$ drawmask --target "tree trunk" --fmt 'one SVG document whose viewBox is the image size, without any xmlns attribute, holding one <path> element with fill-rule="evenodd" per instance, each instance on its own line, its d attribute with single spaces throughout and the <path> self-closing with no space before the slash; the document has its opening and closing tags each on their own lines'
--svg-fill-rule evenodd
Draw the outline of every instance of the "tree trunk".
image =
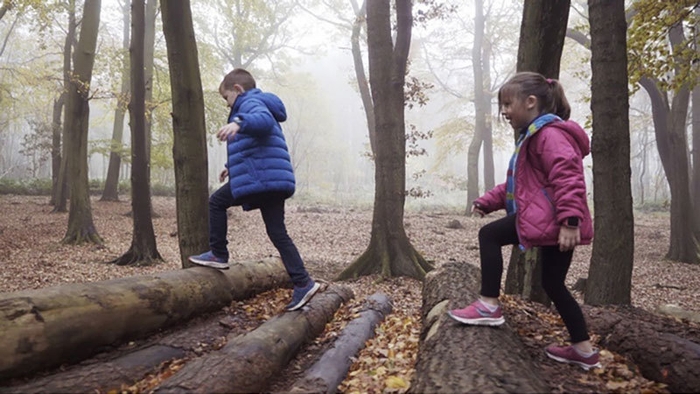
<svg viewBox="0 0 700 394">
<path fill-rule="evenodd" d="M 562 52 L 567 30 L 570 0 L 526 0 L 524 6 L 520 34 L 516 71 L 530 71 L 537 72 L 549 78 L 558 79 Z M 513 293 L 510 289 L 517 288 L 524 298 L 544 304 L 549 305 L 550 301 L 541 286 L 541 258 L 538 247 L 524 255 L 518 247 L 513 246 L 507 275 L 513 287 L 506 287 L 506 293 Z M 519 130 L 514 130 L 514 142 L 518 137 Z"/>
<path fill-rule="evenodd" d="M 467 327 L 450 319 L 446 314 L 447 310 L 465 305 L 474 300 L 478 295 L 476 291 L 480 284 L 480 272 L 477 268 L 467 263 L 459 263 L 449 262 L 427 275 L 423 289 L 423 303 L 421 314 L 423 324 L 414 375 L 409 392 L 416 393 L 438 392 L 443 393 L 465 393 L 469 392 L 488 393 L 541 393 L 550 391 L 517 335 L 506 324 L 496 329 L 485 327 Z"/>
<path fill-rule="evenodd" d="M 66 94 L 62 93 L 54 102 L 52 116 L 52 146 L 51 150 L 52 164 L 52 189 L 50 205 L 56 205 L 56 191 L 58 187 L 62 156 L 61 151 L 61 137 L 62 133 L 61 114 L 62 114 L 65 101 Z"/>
<path fill-rule="evenodd" d="M 88 159 L 89 93 L 100 19 L 101 0 L 85 2 L 79 40 L 74 59 L 74 70 L 75 78 L 71 80 L 69 92 L 67 97 L 65 127 L 69 131 L 69 137 L 64 141 L 66 146 L 66 169 L 70 182 L 70 205 L 67 232 L 61 243 L 76 244 L 87 242 L 99 244 L 103 243 L 93 223 L 90 201 L 87 163 Z"/>
<path fill-rule="evenodd" d="M 493 148 L 492 108 L 491 102 L 492 98 L 491 87 L 491 66 L 490 60 L 492 53 L 491 43 L 487 40 L 484 40 L 482 52 L 482 67 L 484 75 L 484 91 L 483 104 L 486 112 L 485 121 L 485 128 L 482 136 L 483 140 L 483 165 L 484 190 L 492 190 L 495 186 L 495 174 Z"/>
<path fill-rule="evenodd" d="M 155 345 L 138 350 L 115 359 L 97 363 L 87 366 L 37 379 L 24 384 L 0 388 L 0 394 L 61 393 L 86 393 L 91 392 L 95 393 L 118 392 L 122 386 L 128 386 L 141 379 L 148 373 L 153 372 L 162 362 L 186 357 L 186 351 L 175 347 L 159 345 Z"/>
<path fill-rule="evenodd" d="M 366 0 L 358 8 L 353 0 L 354 9 L 356 7 L 356 13 L 354 22 L 352 26 L 351 43 L 351 50 L 353 57 L 353 61 L 358 87 L 367 121 L 371 152 L 373 156 L 376 151 L 376 131 L 374 109 L 368 80 L 365 72 L 360 43 L 360 36 L 362 28 L 366 20 Z"/>
<path fill-rule="evenodd" d="M 365 345 L 366 341 L 373 337 L 375 328 L 392 310 L 391 300 L 385 295 L 381 293 L 375 293 L 365 301 L 363 308 L 358 317 L 349 322 L 334 342 L 332 348 L 324 353 L 305 373 L 303 377 L 297 381 L 289 391 L 293 393 L 335 393 L 340 384 L 346 376 L 354 358 Z"/>
<path fill-rule="evenodd" d="M 229 338 L 227 345 L 218 351 L 199 358 L 187 364 L 172 377 L 168 379 L 155 389 L 153 393 L 201 393 L 256 392 L 265 391 L 271 379 L 281 371 L 305 343 L 322 333 L 326 325 L 333 317 L 338 308 L 353 297 L 352 290 L 344 286 L 331 286 L 328 290 L 318 294 L 301 311 L 284 313 L 269 320 L 256 329 L 246 334 Z"/>
<path fill-rule="evenodd" d="M 486 96 L 485 91 L 483 61 L 483 53 L 482 49 L 484 41 L 485 19 L 483 12 L 483 0 L 477 0 L 474 2 L 475 8 L 475 15 L 474 20 L 475 24 L 474 37 L 474 41 L 472 51 L 472 65 L 474 76 L 474 101 L 475 113 L 474 134 L 468 148 L 467 181 L 467 202 L 466 213 L 469 214 L 474 200 L 478 198 L 480 194 L 479 189 L 479 158 L 486 126 L 486 116 L 487 108 L 490 108 L 490 101 L 486 107 L 484 97 Z"/>
<path fill-rule="evenodd" d="M 157 249 L 152 217 L 149 173 L 148 169 L 149 161 L 146 125 L 144 61 L 145 19 L 145 7 L 144 0 L 134 0 L 132 4 L 133 20 L 132 24 L 131 65 L 131 97 L 129 110 L 130 114 L 132 158 L 131 181 L 133 222 L 132 243 L 130 249 L 122 256 L 111 262 L 120 265 L 150 265 L 163 260 Z"/>
<path fill-rule="evenodd" d="M 26 375 L 38 371 L 81 360 L 99 351 L 100 347 L 142 337 L 204 313 L 224 307 L 232 301 L 245 299 L 255 294 L 289 283 L 289 278 L 279 259 L 269 259 L 263 261 L 232 265 L 230 270 L 222 271 L 199 267 L 147 276 L 136 276 L 106 281 L 64 285 L 43 289 L 0 294 L 0 367 L 0 380 Z"/>
<path fill-rule="evenodd" d="M 692 151 L 691 155 L 692 159 L 691 186 L 691 196 L 696 196 L 693 198 L 694 204 L 694 212 L 695 214 L 694 221 L 696 237 L 700 242 L 700 202 L 698 202 L 700 194 L 700 76 L 697 76 L 692 93 Z M 696 15 L 696 21 L 695 32 L 700 31 L 700 7 L 696 7 L 694 11 Z M 695 34 L 695 46 L 697 49 L 700 45 L 700 34 Z"/>
<path fill-rule="evenodd" d="M 177 217 L 180 252 L 183 268 L 193 265 L 187 260 L 189 256 L 209 250 L 208 233 L 209 214 L 208 209 L 208 196 L 207 153 L 203 95 L 196 44 L 189 0 L 185 0 L 176 4 L 168 1 L 161 2 L 161 9 L 164 33 L 166 40 L 173 104 L 172 116 L 174 137 L 173 155 L 176 183 Z"/>
<path fill-rule="evenodd" d="M 585 303 L 594 305 L 631 304 L 631 288 L 634 253 L 634 223 L 631 185 L 629 117 L 619 115 L 629 113 L 626 34 L 627 28 L 623 3 L 600 0 L 588 0 L 591 28 L 591 46 L 592 86 L 591 107 L 593 118 L 593 133 L 592 137 L 595 227 L 596 240 L 594 244 L 585 294 Z"/>
<path fill-rule="evenodd" d="M 376 125 L 375 180 L 375 195 L 371 236 L 369 247 L 359 258 L 340 274 L 340 278 L 344 279 L 376 273 L 386 277 L 397 276 L 406 276 L 422 279 L 432 267 L 411 245 L 404 228 L 405 179 L 406 139 L 404 115 L 404 91 L 406 64 L 411 37 L 412 7 L 410 0 L 396 0 L 397 26 L 396 45 L 393 44 L 391 30 L 391 8 L 389 2 L 371 1 L 367 3 L 367 19 L 370 80 Z"/>
<path fill-rule="evenodd" d="M 122 46 L 123 50 L 122 75 L 120 94 L 117 97 L 117 106 L 115 110 L 111 147 L 107 175 L 101 201 L 119 201 L 119 179 L 121 164 L 122 141 L 123 137 L 125 111 L 128 101 L 130 81 L 129 77 L 130 71 L 130 61 L 128 56 L 130 39 L 130 2 L 124 2 L 122 9 L 123 17 L 123 37 Z"/>
<path fill-rule="evenodd" d="M 684 338 L 687 327 L 680 327 L 675 320 L 652 315 L 644 310 L 626 306 L 609 309 L 584 307 L 591 330 L 602 338 L 601 345 L 610 350 L 628 357 L 637 366 L 644 377 L 653 381 L 667 384 L 670 392 L 697 392 L 700 385 L 700 335 L 695 330 L 695 335 L 688 338 Z"/>
<path fill-rule="evenodd" d="M 77 25 L 75 15 L 75 0 L 69 0 L 68 7 L 68 31 L 64 42 L 63 57 L 63 91 L 60 96 L 59 101 L 64 110 L 63 127 L 64 128 L 60 129 L 60 115 L 54 114 L 54 122 L 58 121 L 59 130 L 61 130 L 63 144 L 61 144 L 61 135 L 56 136 L 57 129 L 54 129 L 54 134 L 52 146 L 52 155 L 55 161 L 58 154 L 59 163 L 53 163 L 53 169 L 55 173 L 51 176 L 56 179 L 52 184 L 52 195 L 51 202 L 54 207 L 52 212 L 67 212 L 68 176 L 66 169 L 67 162 L 66 151 L 66 141 L 68 141 L 71 130 L 66 127 L 66 123 L 68 112 L 66 102 L 70 85 L 71 63 L 73 43 L 75 39 Z"/>
</svg>

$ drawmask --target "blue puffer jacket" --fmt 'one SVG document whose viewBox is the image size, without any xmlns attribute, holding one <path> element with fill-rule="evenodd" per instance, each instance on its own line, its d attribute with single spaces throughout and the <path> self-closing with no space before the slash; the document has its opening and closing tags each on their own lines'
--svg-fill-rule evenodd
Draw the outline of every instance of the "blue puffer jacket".
<svg viewBox="0 0 700 394">
<path fill-rule="evenodd" d="M 230 124 L 236 116 L 240 119 L 240 130 L 227 143 L 229 182 L 234 199 L 246 209 L 254 208 L 255 202 L 248 198 L 255 195 L 273 193 L 288 198 L 295 193 L 295 178 L 288 148 L 279 123 L 286 120 L 286 110 L 280 98 L 271 93 L 264 93 L 258 88 L 249 90 L 238 96 L 231 110 L 228 121 Z"/>
</svg>

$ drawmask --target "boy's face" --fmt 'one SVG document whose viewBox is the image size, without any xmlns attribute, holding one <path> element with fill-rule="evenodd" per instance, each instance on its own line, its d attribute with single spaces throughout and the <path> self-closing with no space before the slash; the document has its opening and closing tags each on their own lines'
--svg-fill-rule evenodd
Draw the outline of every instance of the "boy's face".
<svg viewBox="0 0 700 394">
<path fill-rule="evenodd" d="M 221 94 L 223 98 L 227 103 L 227 105 L 230 109 L 232 107 L 235 101 L 238 96 L 242 91 L 242 90 L 239 85 L 234 85 L 233 89 L 222 89 Z"/>
</svg>

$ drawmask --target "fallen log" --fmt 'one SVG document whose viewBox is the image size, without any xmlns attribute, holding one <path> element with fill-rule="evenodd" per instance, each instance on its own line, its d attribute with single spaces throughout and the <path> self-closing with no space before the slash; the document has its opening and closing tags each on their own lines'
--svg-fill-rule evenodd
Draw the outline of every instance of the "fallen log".
<svg viewBox="0 0 700 394">
<path fill-rule="evenodd" d="M 151 372 L 159 365 L 164 362 L 184 357 L 187 353 L 182 349 L 160 345 L 154 345 L 123 356 L 116 359 L 94 364 L 81 368 L 44 377 L 28 383 L 9 387 L 0 387 L 0 394 L 58 393 L 77 393 L 118 391 L 123 384 L 132 384 L 138 379 Z"/>
<path fill-rule="evenodd" d="M 144 276 L 136 276 L 106 281 L 63 285 L 42 289 L 0 294 L 0 380 L 24 376 L 31 373 L 84 359 L 100 351 L 103 347 L 142 337 L 204 313 L 219 309 L 235 300 L 241 300 L 267 290 L 289 284 L 289 278 L 280 260 L 276 258 L 259 261 L 233 264 L 229 270 L 223 271 L 199 267 Z"/>
<path fill-rule="evenodd" d="M 466 305 L 476 299 L 480 283 L 480 270 L 470 264 L 450 262 L 431 272 L 426 277 L 423 288 L 423 303 L 421 314 L 423 323 L 414 375 L 408 392 L 415 393 L 436 392 L 445 393 L 506 393 L 547 392 L 551 390 L 537 370 L 519 338 L 506 324 L 496 328 L 490 327 L 466 326 L 449 318 L 446 313 L 450 309 Z"/>
<path fill-rule="evenodd" d="M 290 393 L 335 393 L 338 387 L 345 377 L 352 363 L 352 359 L 365 344 L 367 340 L 374 336 L 374 329 L 392 309 L 391 301 L 385 294 L 375 293 L 367 299 L 359 316 L 351 321 L 343 330 L 340 335 L 335 341 L 331 349 L 325 352 L 316 363 L 307 370 L 303 377 L 292 386 Z"/>
<path fill-rule="evenodd" d="M 589 315 L 587 319 L 590 329 L 601 337 L 601 346 L 625 356 L 632 360 L 645 378 L 667 384 L 670 392 L 700 392 L 700 342 L 698 342 L 699 332 L 688 330 L 688 326 L 680 324 L 671 319 L 654 315 L 642 309 L 633 307 L 609 307 L 605 308 L 584 306 L 584 311 Z M 690 339 L 682 337 L 689 333 Z"/>
<path fill-rule="evenodd" d="M 258 392 L 264 391 L 271 379 L 283 369 L 304 343 L 323 332 L 325 326 L 333 317 L 340 305 L 353 297 L 352 290 L 344 286 L 332 285 L 326 290 L 316 295 L 305 307 L 298 311 L 284 313 L 273 318 L 249 333 L 229 338 L 227 345 L 220 349 L 190 362 L 179 371 L 156 388 L 154 393 L 213 393 Z"/>
</svg>

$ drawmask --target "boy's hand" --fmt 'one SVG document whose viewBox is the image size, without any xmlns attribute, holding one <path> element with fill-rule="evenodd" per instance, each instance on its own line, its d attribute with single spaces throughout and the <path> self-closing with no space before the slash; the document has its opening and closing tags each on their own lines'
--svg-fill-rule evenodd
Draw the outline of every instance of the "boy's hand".
<svg viewBox="0 0 700 394">
<path fill-rule="evenodd" d="M 559 232 L 558 242 L 560 247 L 560 251 L 567 251 L 572 250 L 581 242 L 580 229 L 577 227 L 570 227 L 563 225 L 560 228 L 560 234 Z"/>
<path fill-rule="evenodd" d="M 217 133 L 217 138 L 221 141 L 226 141 L 234 137 L 236 133 L 240 130 L 240 125 L 234 122 L 231 122 L 221 128 Z"/>
<path fill-rule="evenodd" d="M 219 178 L 220 182 L 224 182 L 224 181 L 228 175 L 228 169 L 224 168 L 226 169 L 222 170 L 219 176 Z"/>
</svg>

